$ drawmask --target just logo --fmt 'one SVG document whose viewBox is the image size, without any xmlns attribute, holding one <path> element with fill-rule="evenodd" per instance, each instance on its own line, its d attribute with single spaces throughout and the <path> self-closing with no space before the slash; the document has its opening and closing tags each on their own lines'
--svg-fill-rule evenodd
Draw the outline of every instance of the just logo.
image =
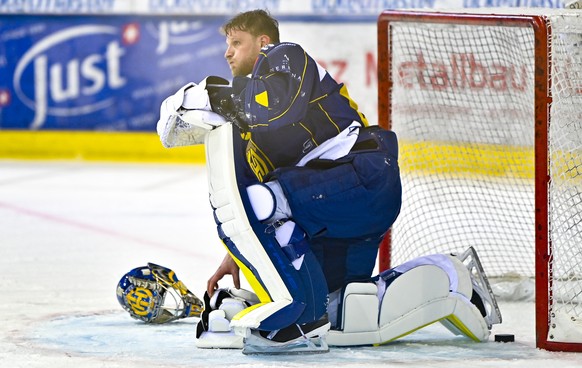
<svg viewBox="0 0 582 368">
<path fill-rule="evenodd" d="M 204 26 L 203 22 L 197 21 L 192 22 L 186 21 L 163 21 L 158 24 L 156 33 L 158 38 L 158 46 L 156 52 L 159 54 L 164 54 L 171 44 L 179 45 L 182 46 L 199 42 L 209 38 L 215 31 Z"/>
<path fill-rule="evenodd" d="M 90 39 L 95 45 L 95 49 L 103 50 L 103 44 L 99 45 L 105 35 L 117 36 L 120 32 L 118 28 L 110 26 L 92 25 L 83 25 L 65 29 L 49 35 L 32 46 L 22 57 L 17 64 L 13 79 L 13 85 L 17 96 L 23 103 L 35 112 L 34 118 L 30 125 L 30 129 L 38 129 L 43 126 L 48 115 L 61 117 L 85 115 L 106 108 L 114 103 L 113 97 L 97 98 L 98 94 L 107 88 L 111 90 L 119 89 L 126 84 L 126 80 L 121 74 L 121 59 L 125 52 L 116 39 L 112 40 L 106 44 L 104 52 L 98 53 L 89 53 L 65 60 L 53 61 L 50 55 L 55 55 L 54 51 L 72 40 L 84 37 L 101 36 Z M 31 78 L 24 77 L 29 72 L 33 73 L 33 86 L 25 85 Z M 87 99 L 90 95 L 95 98 Z"/>
</svg>

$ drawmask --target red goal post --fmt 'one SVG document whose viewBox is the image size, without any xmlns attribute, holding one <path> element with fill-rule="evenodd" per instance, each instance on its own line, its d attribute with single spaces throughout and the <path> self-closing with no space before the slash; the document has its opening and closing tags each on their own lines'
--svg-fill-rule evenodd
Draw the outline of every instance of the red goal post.
<svg viewBox="0 0 582 368">
<path fill-rule="evenodd" d="M 379 264 L 381 270 L 423 253 L 459 251 L 471 245 L 478 251 L 489 275 L 495 277 L 517 276 L 535 278 L 537 346 L 549 350 L 582 351 L 582 160 L 582 12 L 570 10 L 532 9 L 482 9 L 481 13 L 418 11 L 384 11 L 378 19 L 378 95 L 379 125 L 395 130 L 401 142 L 401 166 L 404 192 L 402 213 L 380 247 Z"/>
</svg>

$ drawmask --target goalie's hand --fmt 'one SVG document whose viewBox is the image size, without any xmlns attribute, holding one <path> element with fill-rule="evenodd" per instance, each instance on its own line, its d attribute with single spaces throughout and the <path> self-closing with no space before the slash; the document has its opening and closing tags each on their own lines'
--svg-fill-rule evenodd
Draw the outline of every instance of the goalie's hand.
<svg viewBox="0 0 582 368">
<path fill-rule="evenodd" d="M 235 288 L 240 289 L 240 270 L 238 266 L 229 254 L 227 254 L 214 274 L 207 282 L 207 291 L 210 296 L 218 289 L 218 282 L 226 275 L 232 275 L 234 286 Z"/>
<path fill-rule="evenodd" d="M 244 133 L 249 131 L 249 117 L 247 117 L 244 106 L 245 88 L 248 78 L 235 78 L 232 86 L 217 85 L 207 86 L 208 93 L 212 110 L 219 114 L 239 128 L 240 131 Z"/>
</svg>

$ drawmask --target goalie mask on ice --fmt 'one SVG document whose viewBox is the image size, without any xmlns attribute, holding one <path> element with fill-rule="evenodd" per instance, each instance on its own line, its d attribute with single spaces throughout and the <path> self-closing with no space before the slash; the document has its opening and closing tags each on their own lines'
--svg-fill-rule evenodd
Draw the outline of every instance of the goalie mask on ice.
<svg viewBox="0 0 582 368">
<path fill-rule="evenodd" d="M 146 266 L 135 268 L 123 276 L 117 285 L 117 299 L 121 306 L 134 318 L 149 323 L 164 323 L 187 317 L 199 317 L 204 308 L 203 302 L 186 288 L 171 269 L 151 263 Z"/>
</svg>

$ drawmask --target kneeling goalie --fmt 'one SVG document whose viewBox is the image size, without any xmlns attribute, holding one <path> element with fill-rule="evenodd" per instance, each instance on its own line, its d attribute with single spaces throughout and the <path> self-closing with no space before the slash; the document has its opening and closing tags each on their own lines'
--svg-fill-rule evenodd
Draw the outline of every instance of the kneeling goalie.
<svg viewBox="0 0 582 368">
<path fill-rule="evenodd" d="M 398 164 L 398 148 L 395 133 L 376 127 L 370 127 L 343 85 L 338 83 L 297 44 L 279 42 L 278 22 L 263 10 L 240 13 L 223 27 L 228 46 L 225 55 L 233 74 L 232 84 L 219 77 L 209 77 L 198 84 L 190 83 L 162 103 L 158 132 L 165 147 L 205 143 L 210 197 L 219 235 L 229 253 L 209 281 L 197 334 L 198 347 L 243 348 L 244 353 L 286 353 L 327 351 L 329 344 L 337 346 L 381 344 L 395 339 L 438 320 L 451 330 L 479 341 L 487 339 L 492 324 L 500 322 L 500 314 L 474 250 L 470 249 L 463 255 L 434 255 L 415 259 L 372 278 L 379 242 L 398 216 L 401 204 L 401 188 Z M 120 303 L 133 314 L 148 322 L 159 322 L 156 316 L 171 314 L 177 318 L 199 315 L 203 304 L 181 285 L 167 283 L 176 276 L 166 268 L 165 289 L 178 296 L 179 306 L 167 313 L 155 312 L 165 304 L 159 300 L 151 304 L 144 289 L 149 290 L 136 274 L 124 277 L 117 290 Z M 219 290 L 218 281 L 228 274 L 233 276 L 235 288 Z M 243 272 L 255 293 L 240 290 L 239 269 Z M 142 273 L 153 266 L 140 269 Z"/>
</svg>

